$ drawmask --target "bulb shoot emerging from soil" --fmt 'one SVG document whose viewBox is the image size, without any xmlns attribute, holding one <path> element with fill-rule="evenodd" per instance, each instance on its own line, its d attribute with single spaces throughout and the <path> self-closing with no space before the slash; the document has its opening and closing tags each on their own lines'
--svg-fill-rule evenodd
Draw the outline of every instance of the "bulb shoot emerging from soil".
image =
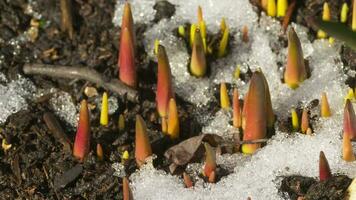
<svg viewBox="0 0 356 200">
<path fill-rule="evenodd" d="M 330 21 L 331 18 L 329 5 L 326 1 L 323 6 L 323 10 L 322 19 L 324 21 Z M 327 38 L 327 34 L 323 31 L 322 30 L 318 30 L 317 35 L 318 38 L 322 39 Z"/>
<path fill-rule="evenodd" d="M 287 14 L 286 13 L 288 6 L 288 0 L 277 0 L 277 17 L 283 17 Z"/>
<path fill-rule="evenodd" d="M 345 1 L 342 6 L 342 8 L 340 14 L 340 22 L 342 23 L 346 23 L 347 21 L 349 9 L 348 5 Z"/>
<path fill-rule="evenodd" d="M 321 117 L 326 118 L 331 116 L 331 113 L 329 104 L 326 93 L 324 91 L 322 94 L 321 102 L 321 106 L 320 111 L 321 109 L 320 113 L 321 111 Z"/>
<path fill-rule="evenodd" d="M 125 4 L 124 11 L 122 19 L 120 39 L 119 62 L 118 61 L 119 69 L 119 79 L 126 84 L 130 86 L 135 88 L 137 86 L 137 82 L 135 60 L 135 51 L 136 53 L 135 46 L 136 42 L 134 24 L 132 16 L 130 4 L 127 1 Z"/>
<path fill-rule="evenodd" d="M 309 127 L 309 117 L 308 112 L 306 108 L 304 108 L 302 113 L 301 124 L 301 131 L 303 134 L 307 134 L 306 133 Z"/>
<path fill-rule="evenodd" d="M 303 53 L 300 41 L 296 33 L 293 28 L 290 28 L 288 32 L 288 46 L 287 65 L 284 74 L 284 80 L 285 82 L 290 88 L 295 89 L 307 78 L 306 69 L 304 60 Z"/>
<path fill-rule="evenodd" d="M 296 108 L 292 108 L 291 110 L 291 114 L 292 124 L 293 131 L 295 131 L 295 132 L 299 130 L 299 120 L 298 115 L 295 109 Z"/>
<path fill-rule="evenodd" d="M 224 83 L 223 81 L 220 85 L 220 100 L 221 108 L 227 110 L 230 108 L 230 102 L 227 89 L 225 81 Z"/>
<path fill-rule="evenodd" d="M 180 132 L 179 123 L 179 118 L 178 111 L 175 99 L 171 98 L 169 102 L 168 120 L 167 123 L 167 133 L 171 139 L 177 139 L 179 136 L 179 130 Z"/>
<path fill-rule="evenodd" d="M 136 115 L 136 126 L 135 150 L 135 156 L 138 167 L 141 167 L 145 162 L 146 158 L 147 158 L 152 155 L 151 145 L 148 138 L 146 125 L 144 121 L 140 115 Z"/>
<path fill-rule="evenodd" d="M 261 71 L 257 71 L 253 73 L 250 83 L 249 89 L 245 97 L 242 115 L 243 141 L 247 141 L 251 140 L 264 139 L 266 136 L 268 124 L 273 127 L 274 120 L 274 116 L 271 103 L 267 82 L 262 72 Z M 242 152 L 246 154 L 253 154 L 257 149 L 261 147 L 261 144 L 242 144 Z"/>
<path fill-rule="evenodd" d="M 100 124 L 103 126 L 107 126 L 108 124 L 108 117 L 109 119 L 108 114 L 109 116 L 108 111 L 108 96 L 106 92 L 103 93 L 101 109 L 100 120 Z"/>
<path fill-rule="evenodd" d="M 347 161 L 345 162 L 350 162 L 355 161 L 355 155 L 354 155 L 352 146 L 350 138 L 348 134 L 344 133 L 343 136 L 343 144 L 342 148 L 343 154 L 343 160 Z"/>
<path fill-rule="evenodd" d="M 267 7 L 267 15 L 273 17 L 277 16 L 276 15 L 276 4 L 275 0 L 268 0 Z"/>
<path fill-rule="evenodd" d="M 352 103 L 351 102 L 348 98 L 346 101 L 346 103 L 344 109 L 344 115 L 343 126 L 343 130 L 344 134 L 349 135 L 347 136 L 351 139 L 355 139 L 356 137 L 356 118 Z"/>
<path fill-rule="evenodd" d="M 167 115 L 167 111 L 170 98 L 174 98 L 174 93 L 172 83 L 171 71 L 169 61 L 164 47 L 160 45 L 158 47 L 158 52 L 157 56 L 158 64 L 157 86 L 156 99 L 157 111 L 161 117 L 166 117 Z"/>
<path fill-rule="evenodd" d="M 186 188 L 190 188 L 193 187 L 193 183 L 189 175 L 185 172 L 183 172 L 183 180 L 186 187 Z"/>
<path fill-rule="evenodd" d="M 325 155 L 323 151 L 320 151 L 319 160 L 319 177 L 320 181 L 324 181 L 327 180 L 332 177 L 331 171 L 329 166 L 327 158 L 326 159 Z"/>
<path fill-rule="evenodd" d="M 203 43 L 199 29 L 196 29 L 194 35 L 194 40 L 192 46 L 192 52 L 190 66 L 190 70 L 191 74 L 199 78 L 205 76 L 207 70 L 207 66 Z"/>
<path fill-rule="evenodd" d="M 77 131 L 73 148 L 73 156 L 79 160 L 81 162 L 83 162 L 90 150 L 90 126 L 89 111 L 87 105 L 87 101 L 82 99 L 81 103 L 79 116 L 79 120 L 77 128 Z"/>
<path fill-rule="evenodd" d="M 215 152 L 211 146 L 207 143 L 204 143 L 204 144 L 206 155 L 204 169 L 204 176 L 208 178 L 209 182 L 213 183 L 215 180 L 216 172 L 215 174 L 216 168 L 216 157 Z"/>
</svg>

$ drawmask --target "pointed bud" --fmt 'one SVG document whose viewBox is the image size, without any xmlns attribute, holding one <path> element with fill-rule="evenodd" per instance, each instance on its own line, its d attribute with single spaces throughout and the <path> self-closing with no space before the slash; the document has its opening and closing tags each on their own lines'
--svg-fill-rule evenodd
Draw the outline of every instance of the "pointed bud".
<svg viewBox="0 0 356 200">
<path fill-rule="evenodd" d="M 290 28 L 288 32 L 288 46 L 287 65 L 284 74 L 284 80 L 287 85 L 293 89 L 297 88 L 301 82 L 303 82 L 306 78 L 306 70 L 304 60 L 303 53 L 300 41 L 296 33 L 293 28 Z"/>
<path fill-rule="evenodd" d="M 103 161 L 104 160 L 104 156 L 102 147 L 100 143 L 98 143 L 96 147 L 96 153 L 99 161 Z"/>
<path fill-rule="evenodd" d="M 229 28 L 227 27 L 223 33 L 223 35 L 219 44 L 218 55 L 218 57 L 222 57 L 226 55 L 226 51 L 229 37 Z"/>
<path fill-rule="evenodd" d="M 89 113 L 86 100 L 82 100 L 79 114 L 79 118 L 75 140 L 73 150 L 73 156 L 81 162 L 83 162 L 90 150 L 90 126 Z"/>
<path fill-rule="evenodd" d="M 244 131 L 243 137 L 243 141 L 250 140 L 262 139 L 266 137 L 267 128 L 266 103 L 266 93 L 265 89 L 266 89 L 263 77 L 261 72 L 257 71 L 254 72 L 250 81 L 250 86 L 245 98 L 242 115 L 242 127 Z M 259 147 L 260 149 L 261 144 L 242 144 L 242 152 L 246 154 L 251 154 L 255 152 Z"/>
<path fill-rule="evenodd" d="M 241 70 L 240 69 L 240 65 L 237 65 L 234 72 L 234 75 L 233 75 L 235 79 L 239 79 L 240 77 Z"/>
<path fill-rule="evenodd" d="M 330 10 L 329 6 L 327 2 L 325 2 L 323 6 L 323 11 L 322 20 L 325 21 L 330 21 L 331 16 L 330 15 Z M 317 34 L 318 38 L 321 38 L 322 39 L 327 37 L 327 35 L 324 31 L 320 30 L 319 30 Z"/>
<path fill-rule="evenodd" d="M 343 130 L 344 134 L 347 134 L 350 139 L 355 139 L 356 137 L 356 118 L 352 103 L 351 102 L 348 98 L 346 101 L 346 103 L 344 109 L 344 115 L 343 126 Z"/>
<path fill-rule="evenodd" d="M 353 6 L 352 21 L 352 30 L 355 31 L 356 31 L 356 1 L 354 0 L 353 2 Z"/>
<path fill-rule="evenodd" d="M 240 128 L 241 126 L 241 111 L 239 99 L 239 96 L 237 88 L 234 88 L 233 95 L 233 126 L 236 128 Z"/>
<path fill-rule="evenodd" d="M 344 133 L 343 136 L 343 160 L 348 161 L 346 162 L 351 162 L 355 160 L 355 155 L 354 155 L 352 146 L 351 141 L 349 135 Z"/>
<path fill-rule="evenodd" d="M 178 35 L 183 38 L 185 38 L 185 30 L 184 26 L 179 26 L 178 29 Z"/>
<path fill-rule="evenodd" d="M 100 124 L 103 126 L 107 126 L 108 124 L 108 96 L 106 92 L 104 92 L 103 95 L 102 100 L 101 111 L 100 120 Z"/>
<path fill-rule="evenodd" d="M 242 41 L 246 43 L 249 41 L 248 28 L 247 26 L 243 26 L 242 33 Z"/>
<path fill-rule="evenodd" d="M 131 35 L 131 37 L 133 40 L 132 42 L 135 44 L 134 24 L 131 10 L 131 6 L 129 2 L 125 2 L 123 14 L 122 18 L 121 29 L 122 30 L 126 28 L 128 29 Z"/>
<path fill-rule="evenodd" d="M 126 149 L 123 153 L 122 158 L 122 160 L 128 160 L 129 158 L 129 153 Z"/>
<path fill-rule="evenodd" d="M 220 31 L 222 34 L 226 31 L 225 30 L 227 27 L 226 23 L 225 18 L 222 18 L 221 22 L 220 23 Z"/>
<path fill-rule="evenodd" d="M 151 145 L 148 138 L 146 125 L 144 121 L 140 115 L 136 115 L 136 129 L 135 148 L 135 156 L 137 165 L 140 167 L 145 163 L 146 158 L 152 155 Z"/>
<path fill-rule="evenodd" d="M 196 29 L 194 40 L 192 48 L 192 53 L 190 65 L 190 70 L 191 74 L 197 77 L 203 77 L 206 73 L 207 68 L 206 63 L 206 59 L 204 51 L 204 48 L 201 36 L 200 31 L 199 29 Z"/>
<path fill-rule="evenodd" d="M 136 71 L 135 62 L 135 53 L 133 40 L 130 32 L 128 28 L 123 28 L 121 34 L 119 57 L 119 77 L 122 82 L 132 87 L 136 87 L 137 85 Z"/>
<path fill-rule="evenodd" d="M 193 187 L 193 183 L 189 175 L 185 172 L 183 172 L 183 177 L 184 183 L 187 188 L 189 188 Z"/>
<path fill-rule="evenodd" d="M 299 130 L 299 121 L 297 113 L 295 109 L 293 108 L 292 107 L 291 112 L 292 126 L 294 132 L 295 130 L 295 132 Z"/>
<path fill-rule="evenodd" d="M 158 39 L 155 39 L 154 44 L 154 54 L 157 55 L 158 53 L 158 48 L 160 43 Z"/>
<path fill-rule="evenodd" d="M 349 8 L 346 2 L 344 2 L 342 6 L 341 12 L 340 15 L 340 19 L 341 23 L 346 23 L 347 21 Z"/>
<path fill-rule="evenodd" d="M 331 171 L 327 160 L 323 151 L 320 151 L 319 160 L 319 177 L 320 181 L 324 181 L 327 180 L 332 177 Z"/>
<path fill-rule="evenodd" d="M 322 93 L 321 104 L 321 116 L 325 118 L 330 117 L 331 115 L 330 107 L 328 101 L 327 97 L 325 92 Z"/>
<path fill-rule="evenodd" d="M 354 90 L 350 88 L 348 91 L 347 95 L 345 97 L 345 101 L 348 99 L 352 101 L 353 99 L 354 101 L 355 97 Z"/>
<path fill-rule="evenodd" d="M 216 157 L 215 152 L 212 148 L 208 143 L 204 143 L 205 150 L 206 152 L 206 156 L 204 170 L 204 176 L 210 178 L 211 174 L 216 171 Z"/>
<path fill-rule="evenodd" d="M 222 109 L 226 109 L 226 110 L 230 108 L 230 104 L 227 88 L 225 82 L 222 82 L 220 85 L 220 101 L 221 107 Z"/>
<path fill-rule="evenodd" d="M 12 144 L 8 144 L 8 143 L 4 137 L 2 140 L 2 147 L 4 151 L 5 152 L 9 150 L 12 146 Z"/>
<path fill-rule="evenodd" d="M 301 131 L 304 135 L 306 133 L 309 127 L 309 121 L 308 110 L 307 112 L 306 108 L 304 108 L 302 113 L 301 126 Z"/>
<path fill-rule="evenodd" d="M 158 112 L 161 117 L 166 117 L 167 115 L 167 111 L 170 98 L 174 98 L 174 93 L 172 85 L 172 82 L 171 71 L 168 58 L 164 47 L 160 45 L 159 44 L 157 58 L 158 62 L 158 66 L 157 85 L 156 100 L 157 108 Z"/>
<path fill-rule="evenodd" d="M 125 128 L 125 119 L 123 114 L 120 114 L 119 117 L 118 128 L 120 132 L 124 130 Z"/>
<path fill-rule="evenodd" d="M 283 17 L 287 14 L 286 13 L 288 6 L 288 1 L 286 0 L 277 0 L 277 17 Z"/>
<path fill-rule="evenodd" d="M 276 15 L 276 4 L 275 0 L 268 0 L 267 7 L 267 15 L 273 17 L 277 16 Z"/>
<path fill-rule="evenodd" d="M 176 103 L 176 102 L 172 97 L 169 102 L 169 108 L 167 126 L 167 133 L 170 137 L 171 139 L 175 139 L 179 137 L 179 130 L 180 132 L 179 125 L 179 117 L 177 108 Z"/>
<path fill-rule="evenodd" d="M 123 179 L 123 200 L 133 200 L 133 197 L 132 192 L 130 188 L 128 179 L 125 176 Z"/>
</svg>

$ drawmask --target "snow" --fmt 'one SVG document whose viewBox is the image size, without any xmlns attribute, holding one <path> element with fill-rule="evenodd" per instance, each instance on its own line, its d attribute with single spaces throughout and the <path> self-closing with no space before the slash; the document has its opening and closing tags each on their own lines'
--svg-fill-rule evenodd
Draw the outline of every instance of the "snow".
<svg viewBox="0 0 356 200">
<path fill-rule="evenodd" d="M 50 100 L 49 99 L 49 104 L 51 108 L 52 108 L 54 112 L 60 119 L 65 121 L 66 122 L 73 128 L 77 127 L 77 122 L 79 118 L 79 115 L 78 111 L 79 109 L 79 105 L 75 105 L 70 94 L 66 92 L 62 91 L 57 91 L 57 93 L 56 91 Z"/>
<path fill-rule="evenodd" d="M 276 133 L 268 142 L 266 146 L 258 151 L 252 157 L 240 153 L 232 154 L 217 155 L 217 162 L 220 167 L 226 169 L 231 173 L 215 184 L 205 183 L 198 175 L 202 172 L 203 163 L 189 163 L 186 170 L 192 177 L 195 183 L 195 187 L 190 189 L 184 188 L 182 178 L 154 168 L 152 164 L 148 164 L 130 176 L 132 190 L 135 199 L 188 199 L 245 199 L 250 196 L 253 200 L 266 199 L 283 199 L 278 189 L 281 182 L 281 176 L 298 175 L 313 177 L 318 177 L 318 166 L 319 152 L 324 151 L 333 173 L 345 174 L 351 177 L 356 177 L 356 162 L 346 163 L 341 159 L 343 106 L 343 95 L 349 90 L 344 84 L 345 77 L 342 71 L 343 65 L 339 54 L 341 45 L 337 44 L 330 45 L 327 40 L 318 40 L 311 42 L 308 38 L 307 28 L 292 23 L 301 41 L 304 53 L 304 58 L 308 60 L 311 71 L 311 77 L 303 82 L 297 90 L 292 90 L 282 83 L 281 79 L 286 60 L 287 48 L 281 41 L 286 38 L 281 31 L 280 23 L 262 13 L 259 22 L 257 15 L 248 0 L 233 1 L 229 0 L 192 0 L 188 1 L 168 0 L 176 6 L 176 14 L 170 19 L 165 19 L 156 24 L 152 23 L 155 13 L 153 7 L 155 0 L 131 0 L 131 6 L 135 23 L 144 23 L 148 24 L 144 37 L 144 45 L 150 59 L 155 60 L 153 52 L 154 41 L 158 39 L 166 48 L 171 67 L 175 91 L 182 98 L 202 108 L 214 99 L 214 87 L 223 81 L 238 86 L 241 99 L 246 93 L 249 83 L 232 77 L 237 65 L 241 67 L 241 73 L 245 73 L 249 68 L 253 71 L 259 69 L 263 71 L 269 84 L 273 108 L 279 119 L 284 119 L 289 117 L 288 111 L 299 104 L 305 105 L 315 99 L 320 99 L 321 93 L 326 91 L 332 112 L 332 118 L 318 119 L 314 125 L 314 135 L 310 136 L 296 133 L 288 134 L 283 132 L 277 128 Z M 220 21 L 224 16 L 233 36 L 231 52 L 225 57 L 211 63 L 211 76 L 200 79 L 191 76 L 187 71 L 189 56 L 183 41 L 175 36 L 174 29 L 187 22 L 197 22 L 196 12 L 198 5 L 202 6 L 204 18 L 206 22 L 208 31 L 217 33 Z M 30 80 L 19 76 L 16 80 L 8 81 L 4 75 L 0 73 L 0 105 L 1 109 L 0 118 L 0 123 L 4 123 L 11 114 L 27 108 L 27 101 L 32 99 L 38 91 Z M 227 140 L 232 138 L 232 134 L 235 130 L 231 125 L 231 111 L 220 110 L 212 115 L 204 113 L 191 113 L 198 116 L 203 125 L 203 132 L 218 134 Z M 72 97 L 68 93 L 61 91 L 54 91 L 53 97 L 49 100 L 49 104 L 54 113 L 73 127 L 76 127 L 78 116 L 78 105 L 73 104 Z M 115 25 L 120 26 L 124 0 L 118 0 L 113 21 Z M 120 177 L 125 176 L 124 165 L 115 162 L 112 166 L 116 171 L 114 175 Z M 243 26 L 247 26 L 249 31 L 249 43 L 243 43 L 241 39 L 241 30 Z M 109 97 L 110 115 L 118 109 L 117 98 Z M 100 108 L 101 99 L 98 95 L 96 103 Z"/>
<path fill-rule="evenodd" d="M 233 172 L 215 184 L 206 183 L 197 176 L 202 170 L 203 163 L 189 163 L 186 169 L 196 183 L 193 189 L 185 189 L 181 177 L 171 175 L 161 170 L 156 170 L 150 163 L 130 176 L 134 199 L 245 199 L 249 196 L 253 199 L 283 199 L 278 190 L 281 182 L 281 176 L 298 175 L 313 177 L 318 177 L 319 152 L 324 151 L 333 173 L 345 174 L 354 178 L 356 174 L 356 163 L 345 163 L 341 157 L 341 134 L 342 130 L 343 96 L 348 90 L 344 83 L 345 78 L 342 71 L 343 65 L 339 56 L 340 48 L 339 44 L 330 45 L 326 40 L 318 40 L 311 42 L 308 38 L 308 33 L 306 28 L 300 25 L 292 24 L 301 41 L 304 54 L 304 58 L 308 60 L 311 71 L 311 77 L 303 82 L 298 89 L 292 90 L 282 83 L 283 71 L 286 61 L 287 47 L 280 41 L 286 39 L 282 32 L 280 23 L 262 13 L 259 22 L 257 15 L 247 0 L 232 1 L 228 0 L 194 0 L 188 1 L 168 0 L 176 6 L 176 14 L 170 19 L 161 20 L 158 24 L 151 24 L 144 35 L 145 47 L 151 59 L 155 60 L 153 49 L 154 40 L 158 39 L 166 48 L 174 79 L 176 93 L 181 97 L 198 106 L 204 106 L 214 98 L 212 88 L 223 81 L 237 85 L 242 98 L 248 89 L 248 83 L 241 80 L 236 80 L 233 75 L 236 65 L 240 65 L 242 74 L 249 68 L 253 71 L 259 69 L 263 71 L 269 84 L 274 111 L 280 119 L 289 117 L 288 111 L 299 104 L 305 105 L 315 99 L 320 99 L 322 92 L 326 92 L 328 97 L 331 109 L 333 114 L 331 118 L 316 120 L 313 136 L 294 133 L 292 135 L 282 132 L 277 127 L 276 135 L 269 140 L 267 145 L 252 156 L 243 155 L 239 153 L 231 155 L 217 155 L 217 161 L 220 166 Z M 209 78 L 197 79 L 189 75 L 187 71 L 189 56 L 183 41 L 175 36 L 173 32 L 175 28 L 187 22 L 197 22 L 197 9 L 200 4 L 208 31 L 217 32 L 221 18 L 225 18 L 234 38 L 230 54 L 212 63 L 211 74 Z M 200 116 L 205 120 L 203 132 L 218 134 L 226 138 L 230 138 L 234 129 L 230 124 L 231 116 L 229 112 L 221 110 L 211 116 Z M 242 43 L 241 38 L 241 28 L 246 25 L 249 31 L 249 43 Z M 141 9 L 141 1 L 133 0 L 131 4 L 133 8 Z M 147 6 L 145 13 L 146 17 L 153 11 Z M 145 5 L 153 1 L 145 1 Z"/>
<path fill-rule="evenodd" d="M 32 82 L 30 80 L 23 77 L 19 75 L 16 80 L 13 80 L 9 83 L 4 75 L 0 73 L 0 81 L 3 83 L 0 83 L 0 106 L 1 110 L 0 115 L 0 124 L 4 123 L 10 115 L 19 111 L 27 108 L 27 101 L 33 98 L 33 93 L 36 89 Z"/>
</svg>

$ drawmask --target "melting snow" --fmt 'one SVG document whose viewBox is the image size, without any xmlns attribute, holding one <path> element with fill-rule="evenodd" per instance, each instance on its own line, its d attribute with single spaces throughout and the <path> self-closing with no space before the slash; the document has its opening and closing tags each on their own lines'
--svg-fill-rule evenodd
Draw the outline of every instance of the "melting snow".
<svg viewBox="0 0 356 200">
<path fill-rule="evenodd" d="M 33 94 L 36 89 L 32 82 L 28 79 L 24 78 L 23 77 L 19 75 L 16 80 L 10 81 L 12 82 L 7 82 L 7 81 L 6 77 L 2 74 L 0 72 L 0 81 L 1 82 L 6 84 L 3 85 L 0 83 L 0 105 L 1 110 L 0 115 L 0 124 L 5 122 L 6 120 L 10 115 L 19 111 L 22 109 L 26 109 L 27 107 L 27 100 L 31 99 L 33 96 Z"/>
<path fill-rule="evenodd" d="M 348 88 L 344 85 L 343 65 L 339 55 L 340 44 L 330 45 L 326 40 L 319 40 L 312 42 L 308 40 L 306 27 L 292 24 L 300 38 L 304 53 L 304 57 L 308 60 L 311 70 L 311 77 L 302 83 L 297 90 L 292 90 L 280 82 L 283 71 L 276 63 L 285 64 L 286 60 L 287 48 L 279 41 L 283 36 L 279 22 L 262 13 L 259 23 L 257 15 L 247 0 L 232 1 L 228 0 L 194 0 L 188 1 L 168 0 L 176 6 L 176 14 L 170 19 L 166 19 L 151 25 L 144 35 L 145 47 L 151 58 L 155 59 L 153 52 L 154 39 L 158 39 L 166 48 L 173 74 L 176 90 L 179 96 L 197 105 L 205 105 L 213 98 L 211 88 L 222 81 L 236 84 L 242 96 L 246 91 L 249 85 L 241 80 L 234 79 L 232 75 L 237 64 L 241 66 L 241 71 L 245 72 L 248 67 L 254 70 L 261 68 L 265 75 L 270 87 L 273 109 L 278 116 L 285 116 L 292 106 L 296 106 L 298 102 L 307 103 L 314 99 L 320 99 L 322 91 L 326 91 L 333 114 L 332 118 L 319 120 L 315 129 L 315 136 L 311 136 L 299 134 L 289 135 L 278 130 L 275 136 L 269 140 L 268 145 L 260 150 L 254 156 L 246 156 L 239 154 L 217 156 L 218 164 L 226 167 L 234 172 L 215 184 L 208 184 L 199 179 L 193 189 L 185 189 L 181 178 L 155 169 L 150 164 L 130 176 L 131 184 L 135 199 L 243 199 L 250 197 L 255 200 L 262 199 L 283 199 L 278 189 L 281 180 L 280 176 L 291 175 L 298 175 L 314 177 L 318 176 L 318 167 L 319 151 L 324 151 L 333 173 L 340 173 L 355 177 L 356 171 L 356 163 L 345 163 L 341 157 L 341 144 L 343 97 Z M 173 34 L 173 30 L 186 22 L 193 22 L 197 20 L 196 12 L 198 5 L 202 6 L 204 18 L 209 31 L 217 32 L 221 18 L 225 17 L 235 39 L 229 55 L 212 63 L 212 72 L 210 78 L 198 79 L 191 77 L 187 71 L 189 56 L 183 42 Z M 223 111 L 218 111 L 206 125 L 202 131 L 223 135 L 231 133 L 230 118 L 229 114 Z M 146 8 L 142 9 L 142 1 L 132 0 L 132 8 L 139 10 L 140 14 L 135 20 L 142 22 L 147 22 L 153 12 L 151 8 L 154 1 L 144 1 Z M 246 44 L 242 42 L 240 30 L 244 25 L 248 26 L 250 42 Z M 203 164 L 197 163 L 192 163 L 188 165 L 187 171 L 194 174 L 200 171 Z M 122 3 L 118 3 L 117 11 L 114 19 L 115 25 L 121 16 Z M 272 48 L 280 49 L 277 54 Z"/>
</svg>

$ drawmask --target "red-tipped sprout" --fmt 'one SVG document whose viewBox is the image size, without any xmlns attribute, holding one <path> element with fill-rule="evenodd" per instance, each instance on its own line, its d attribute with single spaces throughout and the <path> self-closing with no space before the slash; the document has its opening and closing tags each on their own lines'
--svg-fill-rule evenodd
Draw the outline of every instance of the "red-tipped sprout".
<svg viewBox="0 0 356 200">
<path fill-rule="evenodd" d="M 140 167 L 144 164 L 147 158 L 152 155 L 152 152 L 151 147 L 147 133 L 147 130 L 146 125 L 144 121 L 140 115 L 136 115 L 136 129 L 135 148 L 135 156 L 137 165 Z"/>
<path fill-rule="evenodd" d="M 169 102 L 171 98 L 174 98 L 174 93 L 172 85 L 172 80 L 171 71 L 168 58 L 164 47 L 160 45 L 159 44 L 157 58 L 158 62 L 158 66 L 157 85 L 156 100 L 157 108 L 158 112 L 161 117 L 166 117 L 168 108 Z"/>
<path fill-rule="evenodd" d="M 125 4 L 121 27 L 120 41 L 119 60 L 118 64 L 119 68 L 119 79 L 126 84 L 132 87 L 137 87 L 137 79 L 135 61 L 135 43 L 136 43 L 134 27 L 130 4 L 127 1 Z"/>
<path fill-rule="evenodd" d="M 288 32 L 288 46 L 287 63 L 286 68 L 284 74 L 284 80 L 285 82 L 290 88 L 295 89 L 307 78 L 306 69 L 304 61 L 303 53 L 300 41 L 297 34 L 296 33 L 293 28 L 290 28 Z"/>
<path fill-rule="evenodd" d="M 351 102 L 348 98 L 346 101 L 346 103 L 344 108 L 344 112 L 343 129 L 345 135 L 346 133 L 351 140 L 356 138 L 356 118 L 355 113 Z"/>
<path fill-rule="evenodd" d="M 89 113 L 86 100 L 82 100 L 80 109 L 79 118 L 75 140 L 73 148 L 73 156 L 79 160 L 81 162 L 83 162 L 90 150 L 90 124 Z"/>
<path fill-rule="evenodd" d="M 249 89 L 245 97 L 242 115 L 242 127 L 244 132 L 243 137 L 243 141 L 248 141 L 260 139 L 265 139 L 267 131 L 267 127 L 272 127 L 274 123 L 274 116 L 270 99 L 267 82 L 262 72 L 257 71 L 253 73 L 250 83 Z M 261 144 L 242 144 L 242 152 L 247 154 L 251 154 L 255 152 L 259 147 L 260 149 Z"/>
<path fill-rule="evenodd" d="M 204 169 L 204 174 L 207 178 L 208 177 L 209 182 L 215 182 L 215 178 L 216 174 L 215 175 L 216 165 L 216 157 L 215 152 L 212 148 L 208 143 L 204 143 L 206 154 L 205 164 Z"/>
<path fill-rule="evenodd" d="M 327 160 L 323 151 L 320 151 L 319 160 L 319 175 L 320 181 L 324 181 L 332 177 L 331 171 Z"/>
</svg>

